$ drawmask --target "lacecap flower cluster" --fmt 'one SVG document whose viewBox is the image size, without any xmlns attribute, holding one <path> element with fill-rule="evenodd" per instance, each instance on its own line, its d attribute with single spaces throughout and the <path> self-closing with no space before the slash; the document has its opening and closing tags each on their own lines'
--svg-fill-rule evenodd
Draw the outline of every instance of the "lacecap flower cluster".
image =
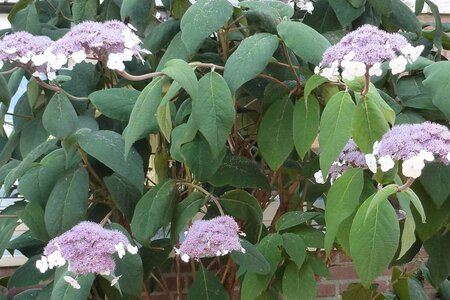
<svg viewBox="0 0 450 300">
<path fill-rule="evenodd" d="M 337 161 L 330 168 L 329 175 L 332 182 L 350 167 L 367 168 L 376 174 L 378 167 L 382 172 L 386 172 L 395 167 L 396 161 L 401 161 L 401 171 L 404 176 L 410 178 L 418 178 L 421 174 L 426 162 L 436 161 L 448 165 L 450 162 L 450 130 L 446 126 L 430 122 L 426 122 L 419 124 L 403 124 L 393 126 L 391 130 L 384 134 L 381 140 L 374 143 L 373 148 L 373 152 L 369 154 L 365 154 L 360 151 L 352 139 L 349 141 L 339 156 Z M 315 175 L 316 183 L 325 183 L 325 181 L 320 170 Z"/>
<path fill-rule="evenodd" d="M 61 267 L 68 263 L 68 270 L 72 272 L 77 276 L 91 273 L 105 275 L 112 275 L 115 269 L 115 263 L 113 255 L 116 253 L 120 259 L 128 252 L 131 254 L 137 254 L 138 248 L 129 243 L 128 239 L 124 234 L 119 231 L 106 229 L 96 223 L 88 221 L 83 221 L 68 231 L 50 241 L 44 249 L 44 254 L 40 259 L 36 261 L 36 267 L 43 273 L 55 267 Z M 67 276 L 63 278 L 75 288 L 81 288 L 74 277 Z M 117 282 L 117 278 L 111 282 Z"/>
<path fill-rule="evenodd" d="M 199 220 L 195 221 L 185 234 L 186 236 L 179 249 L 175 249 L 176 254 L 179 255 L 184 262 L 188 262 L 190 258 L 198 259 L 205 257 L 223 256 L 233 251 L 240 251 L 245 253 L 245 249 L 241 245 L 239 235 L 244 236 L 244 234 L 239 231 L 239 226 L 233 218 L 229 216 L 220 216 L 209 220 Z"/>
<path fill-rule="evenodd" d="M 424 49 L 423 45 L 415 47 L 410 44 L 405 37 L 397 33 L 389 33 L 379 29 L 372 25 L 363 25 L 356 30 L 349 33 L 341 39 L 341 41 L 327 49 L 319 66 L 315 68 L 315 73 L 320 74 L 331 81 L 338 81 L 341 77 L 347 80 L 351 80 L 361 76 L 382 76 L 381 64 L 389 60 L 389 67 L 394 75 L 405 71 L 407 63 L 412 63 L 418 58 Z"/>
<path fill-rule="evenodd" d="M 56 72 L 64 67 L 70 69 L 75 65 L 84 61 L 94 63 L 101 61 L 107 64 L 108 68 L 122 72 L 125 68 L 124 61 L 130 61 L 135 57 L 141 58 L 141 53 L 151 53 L 141 47 L 142 42 L 137 35 L 134 28 L 119 21 L 114 20 L 102 23 L 89 21 L 83 22 L 75 26 L 59 40 L 53 41 L 45 36 L 34 36 L 26 32 L 17 32 L 5 35 L 0 42 L 0 69 L 6 61 L 27 70 L 35 77 L 52 80 L 56 79 Z"/>
</svg>

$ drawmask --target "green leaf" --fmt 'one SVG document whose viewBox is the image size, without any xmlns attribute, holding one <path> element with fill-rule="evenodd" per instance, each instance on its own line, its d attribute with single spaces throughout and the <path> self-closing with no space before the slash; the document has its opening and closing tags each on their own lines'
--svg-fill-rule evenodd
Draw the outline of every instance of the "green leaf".
<svg viewBox="0 0 450 300">
<path fill-rule="evenodd" d="M 88 201 L 89 181 L 88 174 L 84 167 L 81 167 L 68 172 L 57 181 L 49 197 L 45 211 L 45 223 L 49 237 L 55 237 L 70 229 L 85 218 L 88 206 Z"/>
<path fill-rule="evenodd" d="M 41 207 L 45 207 L 50 194 L 56 182 L 61 174 L 65 171 L 66 159 L 63 149 L 57 149 L 49 154 L 41 160 L 40 165 L 29 170 L 22 176 L 19 182 L 18 190 L 28 201 L 39 204 Z"/>
<path fill-rule="evenodd" d="M 44 211 L 39 204 L 34 202 L 29 202 L 25 208 L 18 213 L 18 215 L 23 222 L 29 229 L 33 237 L 43 241 L 49 241 L 49 236 L 46 229 L 45 225 L 44 216 Z"/>
<path fill-rule="evenodd" d="M 157 110 L 156 115 L 157 122 L 160 129 L 160 130 L 167 141 L 170 141 L 170 138 L 172 130 L 172 119 L 170 109 L 170 102 L 164 103 L 162 101 Z"/>
<path fill-rule="evenodd" d="M 342 28 L 333 9 L 329 4 L 328 0 L 319 0 L 314 3 L 314 14 L 306 14 L 303 21 L 306 25 L 310 26 L 316 30 L 321 33 L 325 33 L 330 31 L 334 31 L 341 30 Z"/>
<path fill-rule="evenodd" d="M 277 222 L 275 227 L 277 231 L 280 231 L 288 229 L 307 222 L 308 221 L 320 215 L 319 213 L 315 212 L 306 212 L 296 211 L 292 211 L 284 214 L 279 218 Z"/>
<path fill-rule="evenodd" d="M 319 141 L 320 145 L 320 167 L 325 178 L 331 165 L 337 158 L 348 141 L 351 135 L 352 125 L 352 121 L 355 109 L 355 106 L 349 93 L 342 91 L 334 95 L 328 102 L 321 116 Z"/>
<path fill-rule="evenodd" d="M 194 281 L 189 289 L 188 294 L 188 299 L 192 300 L 203 299 L 208 299 L 227 300 L 228 296 L 226 291 L 219 280 L 214 274 L 210 272 L 205 270 L 202 264 L 200 264 Z"/>
<path fill-rule="evenodd" d="M 404 223 L 404 225 L 401 237 L 401 244 L 400 251 L 398 255 L 399 258 L 403 257 L 406 253 L 416 241 L 415 231 L 416 225 L 415 227 L 415 222 L 412 214 L 411 213 L 407 214 Z"/>
<path fill-rule="evenodd" d="M 268 274 L 271 270 L 270 265 L 266 259 L 256 247 L 252 244 L 247 241 L 242 239 L 241 242 L 242 247 L 245 249 L 245 253 L 238 251 L 234 251 L 230 253 L 230 255 L 234 262 L 239 265 L 241 269 L 245 270 L 246 272 L 250 272 L 260 274 Z"/>
<path fill-rule="evenodd" d="M 300 295 L 302 300 L 314 300 L 316 291 L 316 280 L 313 271 L 310 266 L 306 264 L 300 268 L 297 267 L 297 265 L 291 262 L 286 267 L 284 271 L 282 283 L 283 290 L 283 294 L 286 300 L 295 299 L 299 299 Z"/>
<path fill-rule="evenodd" d="M 103 21 L 112 20 L 120 20 L 120 7 L 113 1 L 115 0 L 106 0 L 100 5 L 99 14 L 99 20 Z"/>
<path fill-rule="evenodd" d="M 3 75 L 0 75 L 0 102 L 1 102 L 7 106 L 9 105 L 11 98 L 11 97 L 7 83 Z"/>
<path fill-rule="evenodd" d="M 424 68 L 424 74 L 426 78 L 423 82 L 424 86 L 428 92 L 432 97 L 432 101 L 434 105 L 440 109 L 446 116 L 448 119 L 450 116 L 450 107 L 447 96 L 450 92 L 450 75 L 448 71 L 450 67 L 450 61 L 439 61 L 441 62 L 436 62 Z"/>
<path fill-rule="evenodd" d="M 169 19 L 155 26 L 153 30 L 147 35 L 143 41 L 143 48 L 147 49 L 153 53 L 157 52 L 163 48 L 166 48 L 169 43 L 180 30 L 180 20 Z"/>
<path fill-rule="evenodd" d="M 142 159 L 138 153 L 132 148 L 125 160 L 125 144 L 121 136 L 121 135 L 112 131 L 102 130 L 100 131 L 92 131 L 86 134 L 81 135 L 78 142 L 81 148 L 88 154 L 95 158 L 115 172 L 125 178 L 141 192 L 143 188 L 144 178 L 143 164 Z"/>
<path fill-rule="evenodd" d="M 384 133 L 389 130 L 389 126 L 378 106 L 372 101 L 366 97 L 362 97 L 356 107 L 353 117 L 352 126 L 352 135 L 354 140 L 363 153 L 372 153 L 374 142 L 380 140 Z"/>
<path fill-rule="evenodd" d="M 19 146 L 22 157 L 26 157 L 31 151 L 44 142 L 49 138 L 49 134 L 42 124 L 42 120 L 41 116 L 32 120 L 25 124 L 21 133 L 20 137 Z"/>
<path fill-rule="evenodd" d="M 208 37 L 214 32 L 226 24 L 232 15 L 233 11 L 232 5 L 227 0 L 200 0 L 196 2 L 186 11 L 181 20 L 181 38 L 187 49 L 192 51 L 198 48 L 202 43 L 204 39 Z"/>
<path fill-rule="evenodd" d="M 319 128 L 320 118 L 320 106 L 318 100 L 314 96 L 310 96 L 308 101 L 304 100 L 307 98 L 302 98 L 296 103 L 294 107 L 293 118 L 293 134 L 294 144 L 297 151 L 301 159 L 303 159 L 306 153 L 309 151 L 312 144 L 317 136 Z"/>
<path fill-rule="evenodd" d="M 41 32 L 41 25 L 35 2 L 29 2 L 29 4 L 24 8 L 16 12 L 12 20 L 10 19 L 11 24 L 13 32 L 22 31 L 26 31 L 34 35 L 39 35 Z"/>
<path fill-rule="evenodd" d="M 373 298 L 377 293 L 371 288 L 373 287 L 367 288 L 364 287 L 364 286 L 359 283 L 351 283 L 343 293 L 342 295 L 342 299 L 344 300 L 365 299 L 373 299 Z M 374 298 L 376 299 L 378 300 L 378 298 Z"/>
<path fill-rule="evenodd" d="M 75 279 L 76 275 L 71 272 L 67 271 L 67 267 L 61 267 L 56 270 L 55 279 L 51 296 L 50 300 L 73 299 L 86 299 L 89 297 L 89 293 L 91 289 L 91 286 L 95 278 L 95 274 L 90 274 L 77 276 L 77 279 L 81 289 L 76 289 L 72 287 L 69 283 L 64 280 L 64 276 L 69 276 Z"/>
<path fill-rule="evenodd" d="M 278 19 L 282 19 L 285 17 L 289 19 L 294 15 L 294 11 L 293 7 L 282 2 L 269 0 L 265 0 L 261 1 L 243 1 L 239 2 L 239 7 L 249 8 L 250 9 L 261 13 L 265 15 L 271 15 Z"/>
<path fill-rule="evenodd" d="M 388 202 L 388 197 L 393 194 L 397 194 L 399 186 L 396 184 L 391 184 L 386 186 L 385 186 L 376 192 L 367 210 L 367 214 L 368 214 L 373 210 L 374 210 L 376 206 L 383 202 Z"/>
<path fill-rule="evenodd" d="M 65 94 L 61 93 L 56 93 L 51 99 L 49 103 L 46 107 L 44 113 L 42 117 L 42 122 L 44 127 L 49 133 L 58 138 L 62 138 L 66 137 L 75 131 L 78 122 L 78 118 L 75 110 L 70 101 Z"/>
<path fill-rule="evenodd" d="M 430 274 L 431 280 L 434 286 L 438 286 L 447 278 L 450 273 L 450 252 L 447 250 L 450 249 L 450 235 L 447 233 L 442 234 L 441 232 L 437 232 L 432 238 L 424 242 L 424 247 L 427 252 L 429 256 L 427 264 Z"/>
<path fill-rule="evenodd" d="M 142 194 L 141 191 L 134 186 L 129 183 L 127 179 L 117 174 L 113 174 L 102 178 L 108 190 L 111 195 L 112 200 L 120 211 L 126 216 L 128 220 L 132 219 L 135 207 Z"/>
<path fill-rule="evenodd" d="M 324 83 L 328 81 L 327 78 L 324 77 L 318 74 L 314 74 L 306 81 L 304 89 L 304 98 L 307 103 L 308 101 L 308 99 L 314 89 L 315 89 Z"/>
<path fill-rule="evenodd" d="M 21 10 L 25 8 L 31 3 L 34 1 L 32 0 L 19 0 L 11 9 L 8 15 L 8 20 L 11 24 L 12 23 L 16 14 Z"/>
<path fill-rule="evenodd" d="M 18 218 L 2 218 L 0 221 L 0 257 L 3 256 L 5 250 L 9 243 L 16 228 L 19 224 L 18 222 Z M 4 211 L 6 215 L 7 214 L 5 209 Z"/>
<path fill-rule="evenodd" d="M 396 195 L 400 195 L 399 194 L 406 196 L 408 200 L 412 202 L 416 210 L 419 214 L 421 218 L 422 223 L 425 223 L 426 221 L 426 217 L 424 209 L 420 200 L 416 194 L 411 188 L 407 188 L 407 189 Z"/>
<path fill-rule="evenodd" d="M 418 37 L 420 37 L 422 29 L 421 23 L 417 17 L 411 9 L 404 3 L 400 0 L 391 0 L 391 6 L 392 12 L 389 17 L 389 21 L 403 30 L 416 33 Z"/>
<path fill-rule="evenodd" d="M 207 181 L 213 185 L 218 187 L 228 185 L 239 188 L 258 188 L 269 189 L 269 183 L 267 178 L 258 164 L 254 161 L 242 156 L 233 155 L 227 152 L 222 164 L 213 177 Z"/>
<path fill-rule="evenodd" d="M 292 150 L 293 146 L 293 105 L 290 99 L 286 96 L 272 104 L 264 114 L 259 128 L 258 137 L 258 145 L 262 156 L 272 170 L 277 170 L 288 157 Z"/>
<path fill-rule="evenodd" d="M 235 113 L 233 99 L 230 91 L 224 79 L 217 72 L 210 72 L 201 78 L 199 82 L 199 94 L 198 98 L 193 98 L 192 105 L 192 114 L 199 130 L 209 143 L 213 156 L 218 156 L 223 148 L 225 144 L 233 126 Z"/>
<path fill-rule="evenodd" d="M 170 154 L 172 158 L 180 162 L 184 162 L 183 156 L 181 152 L 181 146 L 194 140 L 196 136 L 198 130 L 196 125 L 191 116 L 187 122 L 180 125 L 173 129 L 171 136 L 171 143 Z"/>
<path fill-rule="evenodd" d="M 150 241 L 149 239 L 154 236 L 159 229 L 164 226 L 167 226 L 172 219 L 173 213 L 177 199 L 176 184 L 174 180 L 166 180 L 162 181 L 147 192 L 139 201 L 136 206 L 131 224 L 131 230 L 138 241 L 144 244 L 148 244 Z"/>
<path fill-rule="evenodd" d="M 366 0 L 347 0 L 353 7 L 358 8 L 364 6 L 366 2 Z"/>
<path fill-rule="evenodd" d="M 280 248 L 283 242 L 282 238 L 279 234 L 275 233 L 276 234 L 270 234 L 264 237 L 257 246 L 257 248 L 266 259 L 269 263 L 270 267 L 270 273 L 263 275 L 250 272 L 246 273 L 241 286 L 241 299 L 253 299 L 261 294 L 268 286 L 272 277 L 276 270 L 278 265 L 281 258 L 281 252 Z"/>
<path fill-rule="evenodd" d="M 75 23 L 79 23 L 83 21 L 90 20 L 95 20 L 95 19 L 97 15 L 97 1 L 95 0 L 75 0 L 72 6 L 72 10 L 73 18 Z"/>
<path fill-rule="evenodd" d="M 153 0 L 122 0 L 121 3 L 120 13 L 122 21 L 129 20 L 132 25 L 137 28 L 139 32 L 143 33 L 152 17 L 152 14 L 155 3 Z"/>
<path fill-rule="evenodd" d="M 363 171 L 360 169 L 349 169 L 333 183 L 329 191 L 327 197 L 325 214 L 326 228 L 324 246 L 326 253 L 329 255 L 333 245 L 340 224 L 354 212 L 359 203 L 359 198 L 362 192 L 364 184 Z"/>
<path fill-rule="evenodd" d="M 397 250 L 400 237 L 400 230 L 396 214 L 394 209 L 388 201 L 383 201 L 378 203 L 375 208 L 369 211 L 369 206 L 373 200 L 373 197 L 369 197 L 358 210 L 352 224 L 350 235 L 350 248 L 351 256 L 355 264 L 357 272 L 361 280 L 362 284 L 366 287 L 370 286 L 371 282 L 385 269 L 394 257 Z"/>
<path fill-rule="evenodd" d="M 140 95 L 140 91 L 123 88 L 109 88 L 111 89 L 100 90 L 90 94 L 89 97 L 92 103 L 101 113 L 110 118 L 122 121 L 128 121 L 132 112 L 134 106 L 137 100 Z"/>
<path fill-rule="evenodd" d="M 188 63 L 183 60 L 179 59 L 172 59 L 167 62 L 161 72 L 175 80 L 180 86 L 184 88 L 193 99 L 197 98 L 198 90 L 198 83 L 197 78 L 193 69 Z"/>
<path fill-rule="evenodd" d="M 364 5 L 360 5 L 359 7 L 355 7 L 348 2 L 350 1 L 344 0 L 329 0 L 329 2 L 331 6 L 335 12 L 338 19 L 341 25 L 344 27 L 349 25 L 360 16 L 362 15 L 365 10 L 365 9 Z"/>
<path fill-rule="evenodd" d="M 41 254 L 31 257 L 21 266 L 14 272 L 8 281 L 8 289 L 19 289 L 33 286 L 37 285 L 42 284 L 52 276 L 54 272 L 48 269 L 45 273 L 41 273 L 36 266 L 36 261 L 41 258 Z"/>
<path fill-rule="evenodd" d="M 197 49 L 192 50 L 188 50 L 183 42 L 181 38 L 182 34 L 183 33 L 179 32 L 173 38 L 166 50 L 157 67 L 156 71 L 161 71 L 165 64 L 172 59 L 178 58 L 179 59 L 185 60 L 187 61 L 190 57 L 192 55 L 196 52 Z"/>
<path fill-rule="evenodd" d="M 306 253 L 307 247 L 304 240 L 303 239 L 300 235 L 293 233 L 287 232 L 282 235 L 283 239 L 283 245 L 285 250 L 290 257 L 292 261 L 294 261 L 297 266 L 297 268 L 301 268 L 306 258 Z"/>
<path fill-rule="evenodd" d="M 331 46 L 328 40 L 312 28 L 305 24 L 299 22 L 289 21 L 282 21 L 277 27 L 278 33 L 287 46 L 299 57 L 305 61 L 317 65 L 321 62 L 324 51 Z"/>
<path fill-rule="evenodd" d="M 228 59 L 225 65 L 224 78 L 228 84 L 232 92 L 234 92 L 246 82 L 256 77 L 256 75 L 260 73 L 264 70 L 273 54 L 278 47 L 278 38 L 274 35 L 266 33 L 258 33 L 243 40 L 235 51 Z M 251 60 L 251 64 L 247 63 Z"/>
<path fill-rule="evenodd" d="M 146 86 L 137 99 L 130 116 L 130 119 L 124 135 L 125 143 L 125 153 L 127 156 L 131 147 L 134 142 L 153 132 L 153 133 L 157 132 L 158 128 L 156 117 L 156 113 L 159 105 L 162 100 L 162 87 L 167 80 L 159 76 Z"/>
<path fill-rule="evenodd" d="M 393 9 L 392 7 L 391 0 L 368 0 L 368 1 L 373 8 L 375 8 L 376 11 L 386 16 L 390 15 Z"/>
<path fill-rule="evenodd" d="M 389 96 L 380 90 L 377 90 L 375 86 L 371 83 L 370 86 L 369 91 L 367 95 L 367 100 L 369 101 L 373 101 L 382 113 L 386 121 L 387 121 L 391 124 L 395 124 L 396 111 L 391 107 L 396 107 L 394 106 L 389 106 L 392 105 L 385 102 L 387 102 L 386 98 L 382 97 L 383 94 L 388 97 L 390 97 Z M 399 111 L 404 108 L 400 107 L 399 106 L 398 111 L 398 113 Z M 391 98 L 393 103 L 395 103 L 395 101 Z"/>
<path fill-rule="evenodd" d="M 237 218 L 247 221 L 255 221 L 260 224 L 262 224 L 263 217 L 263 213 L 260 205 L 258 201 L 251 195 L 247 192 L 243 190 L 233 190 L 227 192 L 220 197 L 220 203 L 223 207 L 227 213 Z"/>
<path fill-rule="evenodd" d="M 224 147 L 218 157 L 215 157 L 211 151 L 210 146 L 206 140 L 201 134 L 197 134 L 195 138 L 191 141 L 181 146 L 181 154 L 183 157 L 185 162 L 190 170 L 198 181 L 208 181 L 216 172 L 219 168 L 225 156 L 226 152 L 226 148 Z"/>
<path fill-rule="evenodd" d="M 182 201 L 176 205 L 171 225 L 171 235 L 173 240 L 175 240 L 183 229 L 185 228 L 189 221 L 193 219 L 194 217 L 204 205 L 206 201 L 203 195 L 199 192 L 193 192 L 187 197 Z"/>
<path fill-rule="evenodd" d="M 441 163 L 428 163 L 425 167 L 419 180 L 422 184 L 424 188 L 430 196 L 437 208 L 440 208 L 447 199 L 450 194 L 450 187 L 447 183 L 449 182 L 450 178 L 450 167 Z"/>
</svg>

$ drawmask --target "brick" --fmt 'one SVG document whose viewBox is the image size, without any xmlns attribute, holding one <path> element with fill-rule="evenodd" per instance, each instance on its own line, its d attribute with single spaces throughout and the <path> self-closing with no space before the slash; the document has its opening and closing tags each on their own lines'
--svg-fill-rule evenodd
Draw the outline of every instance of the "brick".
<svg viewBox="0 0 450 300">
<path fill-rule="evenodd" d="M 341 266 L 337 265 L 338 266 L 333 266 L 329 268 L 332 278 L 332 279 L 336 280 L 353 279 L 357 280 L 358 278 L 355 268 L 353 265 L 345 265 Z"/>
<path fill-rule="evenodd" d="M 332 297 L 337 295 L 336 285 L 335 284 L 331 284 L 319 283 L 316 288 L 316 297 Z"/>
<path fill-rule="evenodd" d="M 352 263 L 352 261 L 348 256 L 341 252 L 340 254 L 339 252 L 339 261 L 341 264 L 344 263 Z"/>
</svg>

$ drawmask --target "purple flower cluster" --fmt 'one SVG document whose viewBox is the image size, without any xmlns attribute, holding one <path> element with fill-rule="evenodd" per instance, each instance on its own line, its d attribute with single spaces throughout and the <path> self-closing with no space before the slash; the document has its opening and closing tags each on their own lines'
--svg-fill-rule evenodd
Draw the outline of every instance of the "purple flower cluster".
<svg viewBox="0 0 450 300">
<path fill-rule="evenodd" d="M 5 36 L 0 42 L 0 58 L 1 64 L 6 61 L 13 63 L 32 71 L 34 76 L 52 80 L 56 77 L 56 72 L 63 67 L 71 68 L 76 64 L 85 61 L 92 62 L 101 61 L 105 62 L 110 69 L 121 71 L 125 69 L 124 61 L 131 61 L 134 56 L 141 58 L 140 53 L 150 53 L 140 47 L 142 42 L 135 33 L 135 29 L 130 25 L 126 25 L 122 22 L 113 20 L 104 23 L 88 21 L 79 24 L 75 26 L 65 35 L 59 40 L 52 42 L 48 37 L 42 36 L 34 36 L 25 32 L 18 32 Z"/>
<path fill-rule="evenodd" d="M 243 235 L 239 230 L 239 226 L 233 218 L 229 216 L 222 216 L 207 220 L 201 220 L 195 221 L 186 233 L 186 237 L 179 249 L 175 249 L 177 255 L 180 255 L 183 261 L 188 262 L 190 258 L 198 259 L 204 257 L 209 257 L 225 255 L 232 251 L 238 251 L 245 252 L 240 243 L 239 235 Z"/>
<path fill-rule="evenodd" d="M 334 180 L 342 174 L 348 169 L 352 167 L 363 168 L 367 168 L 367 166 L 364 153 L 361 152 L 355 142 L 351 138 L 344 147 L 338 158 L 338 160 L 332 164 L 329 171 L 331 180 Z"/>
<path fill-rule="evenodd" d="M 419 155 L 425 151 L 430 152 L 438 159 L 445 164 L 449 164 L 450 142 L 450 130 L 445 126 L 430 122 L 425 122 L 420 124 L 404 124 L 395 126 L 383 136 L 378 150 L 379 156 L 390 156 L 396 160 L 406 160 Z"/>
<path fill-rule="evenodd" d="M 353 51 L 355 54 L 353 60 L 360 62 L 372 67 L 375 63 L 380 63 L 395 58 L 408 43 L 405 37 L 396 33 L 389 33 L 379 29 L 372 25 L 364 25 L 343 37 L 340 42 L 332 46 L 325 51 L 321 65 L 325 66 L 330 65 L 335 61 L 340 61 L 344 60 L 344 56 Z"/>
<path fill-rule="evenodd" d="M 63 234 L 51 240 L 45 248 L 43 257 L 35 263 L 37 267 L 43 274 L 48 269 L 65 265 L 66 260 L 69 265 L 69 270 L 77 275 L 84 275 L 90 273 L 109 275 L 114 272 L 115 264 L 113 255 L 116 251 L 121 259 L 125 253 L 125 248 L 130 253 L 134 254 L 137 253 L 137 247 L 131 245 L 125 235 L 119 231 L 106 229 L 94 222 L 84 221 L 75 226 L 71 229 Z"/>
<path fill-rule="evenodd" d="M 356 77 L 367 75 L 371 76 L 382 76 L 381 63 L 388 61 L 393 74 L 399 74 L 405 70 L 407 63 L 412 63 L 419 57 L 425 46 L 413 47 L 403 36 L 397 33 L 389 33 L 379 29 L 371 25 L 364 25 L 343 37 L 341 41 L 327 49 L 324 54 L 322 61 L 315 71 L 333 82 L 339 80 L 339 66 L 343 69 L 342 75 L 343 79 L 352 80 Z"/>
</svg>

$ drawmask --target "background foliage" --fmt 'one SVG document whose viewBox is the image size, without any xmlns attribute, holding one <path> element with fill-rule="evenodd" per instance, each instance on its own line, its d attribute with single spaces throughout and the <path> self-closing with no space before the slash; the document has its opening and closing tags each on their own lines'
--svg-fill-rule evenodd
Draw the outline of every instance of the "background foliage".
<svg viewBox="0 0 450 300">
<path fill-rule="evenodd" d="M 319 168 L 326 172 L 351 135 L 363 151 L 370 152 L 373 144 L 392 124 L 418 123 L 430 120 L 447 125 L 450 114 L 450 64 L 440 53 L 441 49 L 450 49 L 449 23 L 441 23 L 437 7 L 429 0 L 416 0 L 416 14 L 425 4 L 431 7 L 436 22 L 424 23 L 399 0 L 316 0 L 312 15 L 276 1 L 243 1 L 238 8 L 223 0 L 200 0 L 193 5 L 186 0 L 165 0 L 161 9 L 168 16 L 163 22 L 156 17 L 157 9 L 153 0 L 59 0 L 19 0 L 9 15 L 13 31 L 23 30 L 57 39 L 67 32 L 72 24 L 87 20 L 101 21 L 119 19 L 131 23 L 138 29 L 145 48 L 153 51 L 142 65 L 137 60 L 126 64 L 127 72 L 138 75 L 158 71 L 163 76 L 135 82 L 127 80 L 101 65 L 81 64 L 59 77 L 62 88 L 76 97 L 70 97 L 40 87 L 32 77 L 21 70 L 0 77 L 1 114 L 3 119 L 23 77 L 28 79 L 27 91 L 18 100 L 13 113 L 13 132 L 0 138 L 0 178 L 8 194 L 24 196 L 0 214 L 0 250 L 20 251 L 30 259 L 10 277 L 1 281 L 11 296 L 16 289 L 25 290 L 11 299 L 137 299 L 142 292 L 151 294 L 173 263 L 177 269 L 181 262 L 168 255 L 179 242 L 179 234 L 200 210 L 210 219 L 220 213 L 211 198 L 216 198 L 227 214 L 236 218 L 247 237 L 242 242 L 247 252 L 191 263 L 196 276 L 189 290 L 189 299 L 228 299 L 235 285 L 240 284 L 240 299 L 276 299 L 280 293 L 288 299 L 314 299 L 316 278 L 330 276 L 319 249 L 337 247 L 354 259 L 362 285 L 352 286 L 344 295 L 344 299 L 395 299 L 426 299 L 420 281 L 427 280 L 445 297 L 449 295 L 450 251 L 449 221 L 450 169 L 446 166 L 429 164 L 410 192 L 395 194 L 388 186 L 377 192 L 377 183 L 368 171 L 351 169 L 331 186 L 315 184 L 313 175 Z M 400 31 L 415 45 L 425 45 L 424 54 L 400 77 L 387 72 L 374 80 L 366 102 L 356 96 L 362 87 L 355 82 L 343 89 L 312 73 L 325 49 L 362 24 L 372 24 L 392 32 Z M 39 273 L 34 264 L 48 241 L 85 219 L 101 222 L 106 216 L 142 245 L 138 255 L 117 261 L 116 274 L 121 275 L 119 291 L 100 276 L 87 276 L 80 279 L 81 290 L 71 289 L 63 279 L 64 270 Z M 395 267 L 392 277 L 393 293 L 377 293 L 371 281 L 388 266 L 400 266 L 412 260 L 423 245 L 430 258 L 418 273 L 403 273 Z M 399 222 L 393 207 L 403 200 L 413 217 L 407 222 Z M 269 227 L 263 224 L 263 211 L 274 201 L 279 201 L 279 207 Z M 10 241 L 20 218 L 30 230 Z M 320 157 L 311 148 L 320 128 Z M 207 266 L 217 264 L 219 272 L 211 272 Z M 321 197 L 325 200 L 325 208 L 315 201 Z M 376 209 L 371 209 L 367 198 L 376 203 Z M 43 288 L 30 288 L 43 283 Z"/>
</svg>

